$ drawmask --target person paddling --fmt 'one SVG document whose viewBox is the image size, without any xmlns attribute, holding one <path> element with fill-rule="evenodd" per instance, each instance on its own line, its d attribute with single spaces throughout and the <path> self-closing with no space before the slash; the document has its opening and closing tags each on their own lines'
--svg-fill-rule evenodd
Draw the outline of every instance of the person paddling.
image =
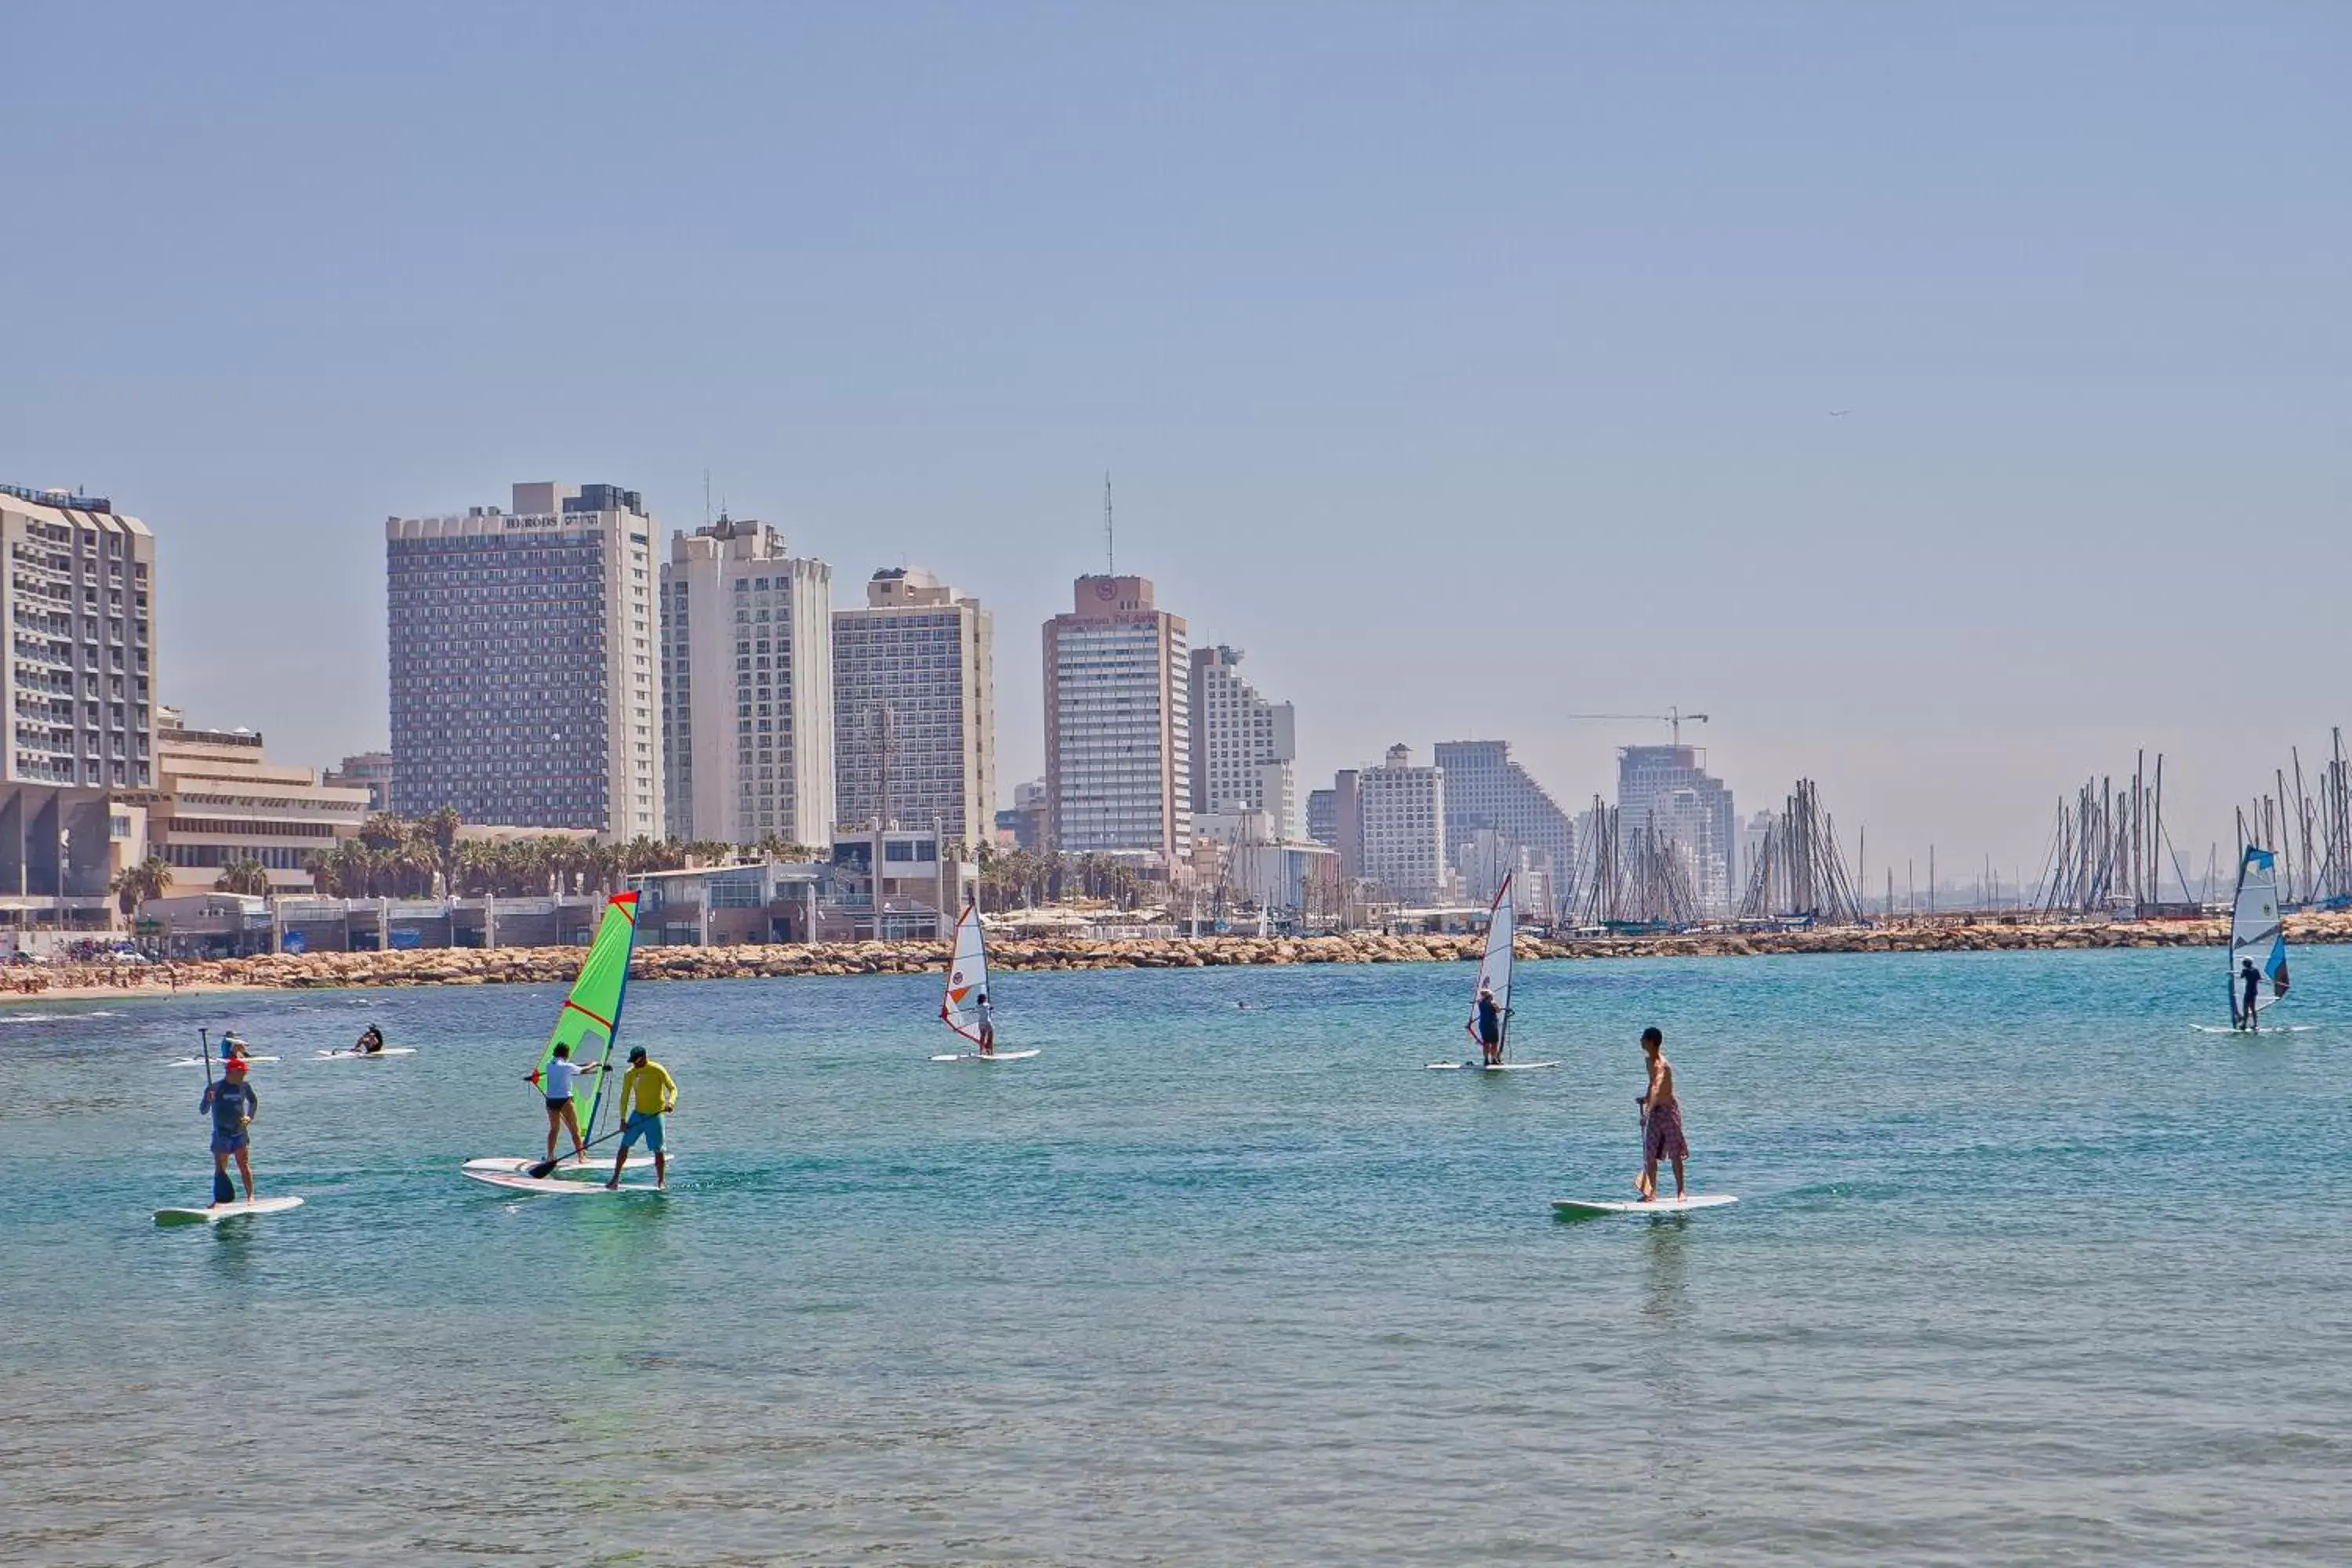
<svg viewBox="0 0 2352 1568">
<path fill-rule="evenodd" d="M 1672 1065 L 1663 1055 L 1663 1035 L 1653 1026 L 1643 1030 L 1640 1041 L 1648 1061 L 1648 1089 L 1636 1101 L 1640 1108 L 1644 1142 L 1643 1169 L 1635 1184 L 1643 1202 L 1657 1200 L 1657 1167 L 1662 1157 L 1671 1161 L 1678 1201 L 1685 1195 L 1685 1163 L 1688 1152 L 1682 1127 Z"/>
<path fill-rule="evenodd" d="M 2260 969 L 2252 958 L 2242 959 L 2240 977 L 2243 994 L 2242 1006 L 2235 1010 L 2233 1024 L 2240 1029 L 2258 1029 L 2259 992 L 2262 975 Z"/>
<path fill-rule="evenodd" d="M 975 1005 L 978 1036 L 978 1051 L 984 1056 L 994 1055 L 995 1032 L 993 1026 L 992 1005 L 987 994 L 983 992 L 978 995 Z"/>
<path fill-rule="evenodd" d="M 231 1061 L 247 1061 L 249 1058 L 249 1051 L 247 1044 L 243 1037 L 233 1031 L 225 1031 L 220 1041 L 220 1058 L 225 1063 Z"/>
<path fill-rule="evenodd" d="M 1482 1049 L 1485 1064 L 1490 1066 L 1500 1064 L 1502 1058 L 1502 1011 L 1487 984 L 1481 984 L 1475 1005 L 1475 1032 Z"/>
<path fill-rule="evenodd" d="M 247 1066 L 241 1057 L 228 1058 L 220 1079 L 208 1081 L 200 1103 L 200 1113 L 209 1113 L 213 1129 L 210 1148 L 215 1159 L 214 1206 L 235 1201 L 235 1189 L 229 1183 L 226 1166 L 233 1154 L 243 1184 L 246 1201 L 250 1203 L 256 1195 L 249 1161 L 249 1126 L 257 1115 L 257 1093 L 247 1080 Z"/>
<path fill-rule="evenodd" d="M 379 1027 L 372 1022 L 355 1042 L 353 1049 L 356 1054 L 379 1054 L 384 1049 L 384 1038 Z"/>
<path fill-rule="evenodd" d="M 612 1179 L 607 1183 L 608 1189 L 617 1189 L 630 1148 L 642 1137 L 654 1158 L 657 1185 L 666 1186 L 666 1155 L 664 1150 L 664 1117 L 677 1104 L 677 1083 L 660 1064 L 651 1061 L 643 1047 L 632 1048 L 621 1088 L 625 1119 Z"/>
<path fill-rule="evenodd" d="M 570 1060 L 570 1045 L 558 1043 L 552 1048 L 551 1056 L 543 1069 L 525 1076 L 528 1080 L 536 1082 L 543 1094 L 547 1115 L 546 1158 L 554 1160 L 558 1131 L 567 1131 L 575 1147 L 575 1158 L 585 1160 L 585 1145 L 574 1106 L 574 1089 L 577 1079 L 597 1073 L 602 1068 L 599 1062 L 578 1067 Z"/>
</svg>

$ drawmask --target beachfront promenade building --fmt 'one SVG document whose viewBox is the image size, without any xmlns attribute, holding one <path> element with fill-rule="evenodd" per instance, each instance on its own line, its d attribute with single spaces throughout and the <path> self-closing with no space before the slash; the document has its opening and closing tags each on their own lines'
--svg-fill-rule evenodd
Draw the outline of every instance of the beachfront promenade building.
<svg viewBox="0 0 2352 1568">
<path fill-rule="evenodd" d="M 1621 850 L 1630 860 L 1635 841 L 1647 831 L 1677 844 L 1688 858 L 1694 892 L 1701 915 L 1727 915 L 1739 891 L 1733 885 L 1736 815 L 1730 790 L 1705 771 L 1699 748 L 1672 744 L 1621 747 L 1617 796 Z"/>
<path fill-rule="evenodd" d="M 122 788 L 148 788 L 154 783 L 152 691 L 154 540 L 142 521 L 114 512 L 108 499 L 0 485 L 0 545 L 5 545 L 9 658 L 0 663 L 0 721 L 6 742 L 0 749 L 0 782 Z"/>
<path fill-rule="evenodd" d="M 1171 871 L 1189 851 L 1192 837 L 1190 668 L 1186 622 L 1155 606 L 1151 581 L 1133 576 L 1086 575 L 1075 580 L 1073 610 L 1053 617 L 1043 626 L 1047 833 L 1049 845 L 1071 855 L 1103 853 L 1132 857 L 1148 866 Z"/>
<path fill-rule="evenodd" d="M 1439 742 L 1433 759 L 1444 773 L 1446 828 L 1449 844 L 1456 847 L 1455 860 L 1471 880 L 1470 897 L 1491 898 L 1494 877 L 1470 869 L 1517 859 L 1481 840 L 1475 859 L 1464 865 L 1459 849 L 1485 829 L 1499 836 L 1505 843 L 1536 852 L 1543 862 L 1526 861 L 1528 867 L 1550 872 L 1550 879 L 1564 879 L 1576 866 L 1573 821 L 1522 765 L 1510 758 L 1507 741 Z M 1549 906 L 1536 900 L 1532 882 L 1521 889 L 1520 909 L 1540 915 Z"/>
<path fill-rule="evenodd" d="M 835 727 L 831 567 L 822 561 L 788 554 L 784 535 L 766 523 L 721 516 L 718 521 L 673 537 L 670 560 L 662 569 L 663 744 L 667 767 L 668 833 L 674 837 L 749 845 L 772 838 L 820 849 L 832 842 L 835 811 Z"/>
<path fill-rule="evenodd" d="M 415 816 L 448 805 L 468 822 L 593 830 L 608 838 L 660 837 L 664 830 L 660 683 L 652 541 L 656 526 L 637 492 L 603 484 L 515 484 L 510 512 L 479 506 L 462 514 L 386 520 L 393 810 Z"/>
<path fill-rule="evenodd" d="M 1191 655 L 1191 797 L 1195 813 L 1263 812 L 1273 821 L 1273 842 L 1293 841 L 1302 836 L 1295 769 L 1297 751 L 1294 705 L 1268 701 L 1239 670 L 1243 650 L 1222 646 L 1193 648 Z"/>
<path fill-rule="evenodd" d="M 996 786 L 992 616 L 978 602 L 918 568 L 877 570 L 866 585 L 866 605 L 838 608 L 833 614 L 835 812 L 843 831 L 866 830 L 871 823 L 942 830 L 949 843 L 977 847 L 992 836 Z"/>
<path fill-rule="evenodd" d="M 1356 773 L 1361 877 L 1376 882 L 1385 898 L 1409 904 L 1432 904 L 1443 899 L 1446 893 L 1445 777 L 1441 768 L 1412 765 L 1409 748 L 1400 743 L 1390 748 L 1381 765 Z"/>
<path fill-rule="evenodd" d="M 161 788 L 127 797 L 145 808 L 147 841 L 172 869 L 167 897 L 211 892 L 223 871 L 246 861 L 261 865 L 273 893 L 309 893 L 315 885 L 308 868 L 310 857 L 331 855 L 339 841 L 356 836 L 372 807 L 366 787 L 325 784 L 309 768 L 269 763 L 259 733 L 247 729 L 213 730 L 186 727 L 176 709 L 159 707 L 158 763 Z"/>
</svg>

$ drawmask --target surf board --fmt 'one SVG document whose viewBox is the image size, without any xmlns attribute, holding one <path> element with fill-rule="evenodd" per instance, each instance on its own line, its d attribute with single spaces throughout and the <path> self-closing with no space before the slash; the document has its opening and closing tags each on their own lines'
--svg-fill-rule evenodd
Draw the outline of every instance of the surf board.
<svg viewBox="0 0 2352 1568">
<path fill-rule="evenodd" d="M 351 1049 L 323 1050 L 316 1053 L 317 1060 L 365 1059 L 380 1057 L 407 1056 L 416 1054 L 415 1047 L 389 1047 L 376 1052 L 362 1052 Z"/>
<path fill-rule="evenodd" d="M 541 1162 L 544 1157 L 481 1157 L 466 1161 L 461 1169 L 468 1174 L 486 1173 L 522 1174 Z M 564 1158 L 551 1173 L 550 1180 L 562 1173 L 575 1173 L 581 1177 L 596 1176 L 609 1177 L 615 1163 L 612 1157 L 591 1155 L 583 1160 L 576 1156 Z M 626 1168 L 637 1170 L 649 1169 L 650 1156 L 642 1151 L 634 1152 Z M 674 1169 L 678 1157 L 671 1152 L 667 1162 Z"/>
<path fill-rule="evenodd" d="M 1671 1215 L 1703 1209 L 1727 1206 L 1738 1201 L 1734 1195 L 1723 1194 L 1695 1194 L 1680 1198 L 1661 1198 L 1652 1202 L 1632 1201 L 1564 1199 L 1552 1201 L 1557 1214 L 1563 1217 L 1590 1217 L 1611 1215 Z"/>
<path fill-rule="evenodd" d="M 205 1066 L 207 1058 L 197 1057 L 190 1057 L 173 1060 L 166 1065 L 177 1068 L 201 1068 Z M 279 1062 L 281 1058 L 275 1055 L 253 1055 L 240 1058 L 248 1065 Z M 219 1066 L 221 1058 L 211 1058 L 215 1066 Z"/>
<path fill-rule="evenodd" d="M 285 1212 L 302 1205 L 304 1200 L 300 1196 L 288 1195 L 239 1201 L 204 1207 L 165 1207 L 154 1211 L 154 1222 L 160 1226 L 179 1226 L 197 1224 L 214 1224 L 230 1218 Z"/>
<path fill-rule="evenodd" d="M 1535 1070 L 1558 1068 L 1561 1063 L 1556 1060 L 1489 1064 L 1473 1060 L 1448 1062 L 1433 1062 L 1426 1064 L 1426 1070 L 1466 1070 L 1490 1072 L 1507 1072 Z"/>
<path fill-rule="evenodd" d="M 625 1194 L 657 1192 L 663 1190 L 650 1183 L 637 1182 L 625 1183 L 615 1190 L 593 1180 L 569 1180 L 559 1177 L 533 1178 L 520 1173 L 474 1169 L 469 1165 L 461 1171 L 468 1178 L 506 1190 L 535 1194 L 571 1195 L 588 1194 L 616 1195 Z"/>
<path fill-rule="evenodd" d="M 2253 1029 L 2243 1029 L 2230 1026 L 2192 1023 L 2189 1026 L 2197 1032 L 2214 1035 L 2258 1035 L 2268 1036 L 2317 1031 L 2320 1026 L 2315 1024 L 2284 1025 L 2263 1025 Z"/>
<path fill-rule="evenodd" d="M 1013 1051 L 1001 1051 L 989 1055 L 974 1052 L 936 1055 L 930 1058 L 933 1062 L 967 1063 L 998 1063 L 1032 1058 L 1041 1054 L 1039 1048 Z"/>
</svg>

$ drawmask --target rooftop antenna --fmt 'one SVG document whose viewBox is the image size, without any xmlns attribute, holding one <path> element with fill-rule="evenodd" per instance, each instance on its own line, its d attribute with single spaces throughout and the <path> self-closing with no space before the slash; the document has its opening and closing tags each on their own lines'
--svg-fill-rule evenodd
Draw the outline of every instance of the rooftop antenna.
<svg viewBox="0 0 2352 1568">
<path fill-rule="evenodd" d="M 1106 470 L 1104 486 L 1104 524 L 1108 575 L 1116 577 L 1115 535 L 1110 474 Z"/>
<path fill-rule="evenodd" d="M 706 467 L 704 477 L 705 486 L 705 527 L 709 526 L 711 521 L 711 510 L 710 504 L 711 493 L 710 470 Z"/>
</svg>

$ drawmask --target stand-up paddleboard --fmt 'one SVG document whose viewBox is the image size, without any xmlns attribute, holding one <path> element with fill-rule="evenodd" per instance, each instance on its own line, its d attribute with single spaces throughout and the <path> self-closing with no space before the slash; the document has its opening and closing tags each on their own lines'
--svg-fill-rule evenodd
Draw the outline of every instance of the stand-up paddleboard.
<svg viewBox="0 0 2352 1568">
<path fill-rule="evenodd" d="M 2263 1025 L 2252 1029 L 2228 1026 L 2192 1023 L 2189 1027 L 2199 1033 L 2213 1035 L 2249 1035 L 2273 1036 L 2317 1031 L 2322 1026 L 2316 1024 L 2280 1025 Z"/>
<path fill-rule="evenodd" d="M 322 1050 L 316 1053 L 316 1058 L 321 1060 L 370 1059 L 376 1058 L 405 1056 L 416 1054 L 415 1047 L 388 1047 L 378 1051 L 365 1052 L 352 1049 Z"/>
<path fill-rule="evenodd" d="M 940 1017 L 950 1029 L 977 1047 L 981 1040 L 981 1008 L 984 1003 L 993 1013 L 992 985 L 988 970 L 982 923 L 976 905 L 968 905 L 957 923 Z M 931 1061 L 943 1063 L 1021 1061 L 1037 1057 L 1039 1049 L 982 1053 L 976 1050 L 933 1055 Z"/>
<path fill-rule="evenodd" d="M 1558 1068 L 1562 1064 L 1557 1060 L 1525 1062 L 1507 1062 L 1489 1064 L 1480 1060 L 1425 1063 L 1426 1070 L 1463 1070 L 1496 1073 L 1537 1070 Z"/>
<path fill-rule="evenodd" d="M 192 1057 L 171 1060 L 167 1065 L 176 1068 L 196 1067 L 205 1068 L 216 1064 L 217 1058 L 203 1057 Z M 249 1065 L 278 1063 L 281 1059 L 278 1055 L 252 1055 L 240 1058 Z"/>
<path fill-rule="evenodd" d="M 637 893 L 629 890 L 609 896 L 588 952 L 562 1005 L 538 1066 L 529 1077 L 533 1085 L 541 1084 L 559 1046 L 565 1048 L 576 1064 L 582 1047 L 602 1039 L 603 1050 L 595 1070 L 577 1080 L 588 1099 L 583 1111 L 574 1092 L 574 1112 L 583 1142 L 600 1142 L 594 1128 L 609 1086 L 614 1087 L 613 1058 L 618 1040 L 637 911 Z M 471 1179 L 525 1191 L 570 1192 L 603 1189 L 602 1184 L 552 1178 L 533 1179 L 528 1172 L 541 1161 L 523 1160 L 509 1168 L 502 1156 L 467 1162 L 461 1173 Z"/>
<path fill-rule="evenodd" d="M 615 1195 L 660 1192 L 665 1190 L 651 1182 L 625 1182 L 616 1188 L 607 1186 L 601 1181 L 559 1177 L 534 1178 L 521 1172 L 507 1173 L 474 1169 L 470 1165 L 462 1171 L 468 1178 L 504 1190 L 543 1195 L 605 1194 Z"/>
<path fill-rule="evenodd" d="M 1727 1206 L 1738 1201 L 1734 1195 L 1722 1194 L 1696 1194 L 1678 1198 L 1660 1198 L 1651 1202 L 1634 1201 L 1565 1199 L 1552 1201 L 1557 1215 L 1569 1218 L 1620 1215 L 1643 1215 L 1654 1216 L 1669 1216 L 1698 1210 Z"/>
<path fill-rule="evenodd" d="M 280 1213 L 300 1206 L 304 1201 L 301 1196 L 289 1195 L 237 1201 L 203 1207 L 165 1207 L 154 1211 L 154 1222 L 160 1226 L 179 1226 L 199 1224 L 215 1224 L 229 1218 Z"/>
<path fill-rule="evenodd" d="M 567 1179 L 609 1178 L 616 1163 L 613 1157 L 592 1154 L 585 1157 L 565 1156 L 544 1179 Z M 530 1170 L 543 1163 L 543 1157 L 484 1157 L 468 1160 L 461 1168 L 466 1174 L 527 1175 Z M 632 1156 L 626 1168 L 632 1170 L 650 1169 L 650 1157 L 639 1152 Z M 674 1171 L 679 1159 L 674 1151 L 667 1155 L 667 1165 Z"/>
</svg>

